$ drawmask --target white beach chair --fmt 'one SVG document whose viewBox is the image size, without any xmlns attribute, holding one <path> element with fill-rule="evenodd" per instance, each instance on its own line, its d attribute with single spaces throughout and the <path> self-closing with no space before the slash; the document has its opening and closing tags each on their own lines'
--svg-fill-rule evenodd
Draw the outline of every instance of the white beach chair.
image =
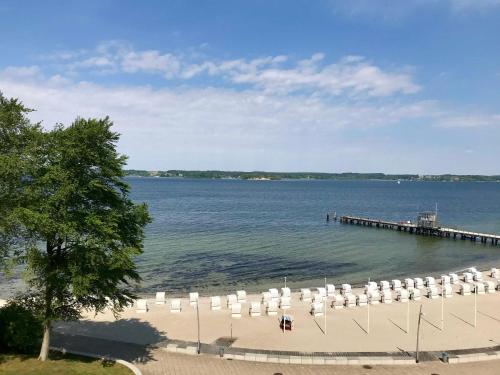
<svg viewBox="0 0 500 375">
<path fill-rule="evenodd" d="M 189 300 L 190 306 L 196 306 L 197 302 L 198 304 L 199 297 L 199 293 L 197 292 L 193 292 L 189 293 Z"/>
<path fill-rule="evenodd" d="M 273 316 L 277 315 L 278 311 L 278 303 L 275 301 L 270 301 L 267 303 L 266 310 L 266 314 L 269 316 Z"/>
<path fill-rule="evenodd" d="M 451 285 L 451 280 L 450 276 L 446 275 L 441 275 L 441 285 L 443 286 L 447 285 Z"/>
<path fill-rule="evenodd" d="M 466 283 L 472 283 L 473 281 L 473 274 L 469 272 L 465 272 L 463 275 L 463 281 Z"/>
<path fill-rule="evenodd" d="M 498 269 L 496 268 L 491 268 L 490 273 L 491 278 L 498 279 L 500 278 L 500 273 Z"/>
<path fill-rule="evenodd" d="M 334 284 L 327 284 L 327 297 L 333 297 L 335 294 L 335 288 Z"/>
<path fill-rule="evenodd" d="M 388 290 L 390 289 L 390 285 L 389 282 L 384 280 L 385 281 L 380 281 L 380 291 Z"/>
<path fill-rule="evenodd" d="M 401 289 L 397 291 L 397 297 L 396 297 L 399 302 L 408 302 L 409 296 L 409 291 L 401 288 Z"/>
<path fill-rule="evenodd" d="M 233 303 L 231 307 L 231 317 L 234 318 L 241 318 L 241 312 L 242 308 L 241 303 L 237 302 L 239 303 Z"/>
<path fill-rule="evenodd" d="M 314 293 L 313 296 L 313 302 L 323 302 L 326 300 L 327 300 L 326 292 L 325 288 L 321 288 L 325 290 L 323 290 L 319 293 Z"/>
<path fill-rule="evenodd" d="M 381 299 L 382 303 L 387 304 L 391 304 L 392 302 L 392 294 L 390 290 L 386 289 L 381 292 Z"/>
<path fill-rule="evenodd" d="M 419 301 L 421 298 L 421 293 L 420 289 L 414 288 L 409 290 L 410 295 L 410 299 L 414 300 L 415 301 Z"/>
<path fill-rule="evenodd" d="M 238 290 L 236 294 L 237 294 L 237 297 L 238 303 L 246 303 L 246 297 L 247 299 L 246 291 L 242 290 Z"/>
<path fill-rule="evenodd" d="M 282 288 L 281 289 L 281 297 L 289 297 L 291 296 L 291 292 L 290 288 L 286 287 Z"/>
<path fill-rule="evenodd" d="M 266 304 L 268 302 L 272 300 L 271 295 L 269 292 L 262 292 L 262 296 L 261 301 L 262 304 Z"/>
<path fill-rule="evenodd" d="M 431 287 L 436 285 L 435 278 L 433 277 L 427 276 L 429 277 L 425 277 L 425 284 L 427 287 Z"/>
<path fill-rule="evenodd" d="M 368 301 L 367 295 L 365 294 L 359 294 L 356 296 L 357 304 L 358 306 L 362 307 L 367 305 Z"/>
<path fill-rule="evenodd" d="M 481 282 L 483 281 L 483 277 L 482 272 L 478 271 L 475 271 L 477 272 L 473 273 L 473 277 L 474 281 Z"/>
<path fill-rule="evenodd" d="M 231 308 L 233 304 L 237 303 L 237 296 L 234 294 L 229 294 L 231 295 L 227 295 L 226 302 L 227 300 L 227 308 Z"/>
<path fill-rule="evenodd" d="M 451 284 L 455 285 L 459 283 L 459 278 L 457 274 L 455 273 L 450 273 L 449 275 Z"/>
<path fill-rule="evenodd" d="M 274 288 L 270 288 L 269 291 L 272 300 L 277 302 L 279 299 L 280 298 L 278 289 Z"/>
<path fill-rule="evenodd" d="M 393 280 L 392 281 L 392 289 L 397 292 L 399 290 L 402 288 L 402 284 L 400 280 L 396 279 L 395 279 Z"/>
<path fill-rule="evenodd" d="M 424 287 L 424 283 L 422 278 L 414 278 L 414 280 L 415 288 L 419 289 L 423 289 Z"/>
<path fill-rule="evenodd" d="M 346 296 L 345 301 L 345 307 L 350 308 L 355 307 L 356 305 L 356 296 L 350 294 Z"/>
<path fill-rule="evenodd" d="M 413 289 L 415 287 L 414 280 L 410 278 L 406 278 L 405 281 L 405 285 L 406 289 Z"/>
<path fill-rule="evenodd" d="M 252 318 L 253 317 L 261 316 L 261 304 L 258 302 L 251 302 L 251 305 L 249 309 L 249 314 Z"/>
<path fill-rule="evenodd" d="M 368 301 L 371 305 L 375 305 L 380 303 L 380 295 L 378 290 L 370 290 L 367 294 Z"/>
<path fill-rule="evenodd" d="M 427 289 L 427 297 L 431 299 L 435 299 L 438 298 L 439 294 L 438 290 L 436 286 L 429 286 Z"/>
<path fill-rule="evenodd" d="M 374 281 L 369 281 L 368 284 L 365 285 L 365 289 L 366 291 L 371 290 L 377 290 L 378 288 L 378 286 L 376 282 Z"/>
<path fill-rule="evenodd" d="M 453 290 L 450 284 L 446 284 L 442 287 L 441 291 L 442 295 L 444 292 L 444 298 L 451 298 L 453 295 Z"/>
<path fill-rule="evenodd" d="M 492 281 L 486 281 L 484 282 L 485 288 L 486 293 L 495 293 L 495 283 Z"/>
<path fill-rule="evenodd" d="M 148 308 L 148 304 L 146 299 L 138 299 L 136 302 L 136 312 L 139 313 L 145 313 L 149 310 Z"/>
<path fill-rule="evenodd" d="M 349 294 L 352 294 L 352 288 L 350 284 L 342 284 L 342 291 L 341 293 L 345 296 Z"/>
<path fill-rule="evenodd" d="M 164 304 L 166 303 L 165 292 L 156 292 L 156 296 L 155 301 L 156 304 Z"/>
<path fill-rule="evenodd" d="M 461 284 L 460 287 L 460 294 L 464 296 L 469 296 L 471 293 L 471 285 L 467 283 L 465 284 Z"/>
<path fill-rule="evenodd" d="M 484 283 L 480 282 L 476 282 L 475 285 L 475 290 L 474 290 L 478 295 L 482 295 L 485 294 L 485 287 Z"/>
<path fill-rule="evenodd" d="M 311 293 L 310 289 L 306 288 L 302 288 L 301 291 L 301 295 L 300 299 L 303 301 L 308 302 L 310 302 L 312 297 L 311 298 Z"/>
<path fill-rule="evenodd" d="M 211 299 L 210 303 L 211 309 L 212 311 L 216 311 L 221 309 L 221 300 L 220 296 L 212 296 Z"/>
<path fill-rule="evenodd" d="M 180 313 L 181 311 L 181 300 L 179 299 L 172 299 L 171 302 L 170 312 L 173 313 Z"/>
<path fill-rule="evenodd" d="M 287 296 L 289 297 L 281 297 L 280 299 L 280 303 L 279 305 L 280 309 L 284 310 L 292 308 L 291 307 L 291 297 Z"/>
<path fill-rule="evenodd" d="M 316 302 L 323 302 L 325 299 L 325 297 L 324 297 L 318 293 L 313 293 L 312 297 L 312 301 L 313 303 Z"/>
<path fill-rule="evenodd" d="M 324 303 L 320 302 L 315 302 L 311 304 L 311 308 L 310 313 L 315 317 L 319 316 L 323 316 L 324 308 L 323 309 Z"/>
<path fill-rule="evenodd" d="M 345 299 L 341 294 L 336 294 L 333 298 L 331 303 L 331 307 L 335 309 L 341 309 L 344 307 Z"/>
<path fill-rule="evenodd" d="M 318 287 L 317 290 L 317 294 L 319 294 L 323 299 L 324 300 L 328 299 L 327 298 L 327 292 L 325 287 Z"/>
</svg>

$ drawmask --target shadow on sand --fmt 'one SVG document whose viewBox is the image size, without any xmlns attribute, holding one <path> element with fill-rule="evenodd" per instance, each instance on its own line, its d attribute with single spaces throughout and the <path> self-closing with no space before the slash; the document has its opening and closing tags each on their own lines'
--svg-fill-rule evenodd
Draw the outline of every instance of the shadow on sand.
<svg viewBox="0 0 500 375">
<path fill-rule="evenodd" d="M 83 320 L 74 322 L 60 322 L 55 325 L 52 336 L 51 346 L 77 352 L 94 354 L 103 357 L 111 357 L 125 360 L 131 362 L 139 362 L 143 363 L 153 360 L 152 351 L 154 346 L 166 341 L 168 339 L 165 332 L 161 332 L 147 322 L 136 319 L 122 319 L 111 322 L 103 322 L 87 320 Z"/>
</svg>

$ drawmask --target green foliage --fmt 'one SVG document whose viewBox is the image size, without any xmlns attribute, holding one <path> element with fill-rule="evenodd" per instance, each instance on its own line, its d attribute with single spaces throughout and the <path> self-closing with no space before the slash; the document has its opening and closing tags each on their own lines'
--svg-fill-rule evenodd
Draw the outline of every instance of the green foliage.
<svg viewBox="0 0 500 375">
<path fill-rule="evenodd" d="M 126 157 L 116 152 L 119 135 L 111 130 L 112 122 L 108 119 L 76 119 L 69 127 L 57 126 L 52 131 L 45 131 L 37 125 L 31 125 L 26 116 L 28 110 L 14 100 L 7 100 L 0 95 L 0 150 L 2 154 L 0 161 L 0 245 L 2 259 L 9 259 L 25 265 L 27 283 L 30 288 L 25 299 L 28 305 L 39 312 L 46 326 L 50 328 L 50 322 L 57 319 L 76 319 L 84 308 L 100 311 L 109 306 L 117 313 L 135 297 L 131 286 L 140 280 L 133 258 L 142 252 L 144 234 L 143 229 L 150 219 L 146 205 L 133 203 L 129 197 L 129 187 L 123 179 Z"/>
<path fill-rule="evenodd" d="M 29 309 L 18 303 L 12 302 L 0 309 L 0 352 L 14 352 L 28 354 L 35 353 L 41 343 L 42 333 L 42 321 Z"/>
</svg>

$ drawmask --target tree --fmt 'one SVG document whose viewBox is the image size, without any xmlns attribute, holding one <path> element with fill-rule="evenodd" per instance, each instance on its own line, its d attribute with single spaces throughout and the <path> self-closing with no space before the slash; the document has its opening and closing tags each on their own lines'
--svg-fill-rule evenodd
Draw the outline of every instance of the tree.
<svg viewBox="0 0 500 375">
<path fill-rule="evenodd" d="M 26 117 L 27 110 L 17 102 L 2 99 L 0 113 L 1 134 L 7 133 L 13 140 L 0 140 L 0 144 L 18 144 L 22 134 L 28 134 L 26 142 L 11 151 L 6 162 L 0 160 L 0 177 L 7 176 L 0 189 L 0 204 L 4 217 L 0 224 L 0 235 L 4 257 L 25 265 L 28 290 L 19 300 L 39 313 L 43 320 L 44 332 L 39 359 L 45 360 L 48 356 L 52 323 L 56 320 L 79 319 L 83 310 L 102 311 L 109 306 L 116 315 L 134 299 L 133 284 L 140 281 L 133 259 L 142 252 L 145 225 L 150 221 L 147 206 L 143 204 L 134 204 L 129 197 L 129 187 L 123 179 L 126 158 L 115 150 L 120 135 L 111 131 L 112 123 L 109 119 L 76 119 L 69 127 L 57 126 L 52 131 L 43 131 L 39 125 L 31 125 Z M 25 163 L 18 173 L 12 160 L 16 159 Z M 3 116 L 4 111 L 17 115 Z"/>
</svg>

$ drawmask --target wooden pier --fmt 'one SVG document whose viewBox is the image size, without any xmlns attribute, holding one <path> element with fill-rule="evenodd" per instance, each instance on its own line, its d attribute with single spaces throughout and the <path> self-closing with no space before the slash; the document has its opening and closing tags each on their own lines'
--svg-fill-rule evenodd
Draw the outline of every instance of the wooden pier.
<svg viewBox="0 0 500 375">
<path fill-rule="evenodd" d="M 416 223 L 406 222 L 397 222 L 375 219 L 353 216 L 340 216 L 339 219 L 340 223 L 372 227 L 396 230 L 420 235 L 424 235 L 465 240 L 469 240 L 474 242 L 479 241 L 485 244 L 489 242 L 495 246 L 500 244 L 500 235 L 490 234 L 463 230 L 444 227 L 420 225 Z"/>
</svg>

